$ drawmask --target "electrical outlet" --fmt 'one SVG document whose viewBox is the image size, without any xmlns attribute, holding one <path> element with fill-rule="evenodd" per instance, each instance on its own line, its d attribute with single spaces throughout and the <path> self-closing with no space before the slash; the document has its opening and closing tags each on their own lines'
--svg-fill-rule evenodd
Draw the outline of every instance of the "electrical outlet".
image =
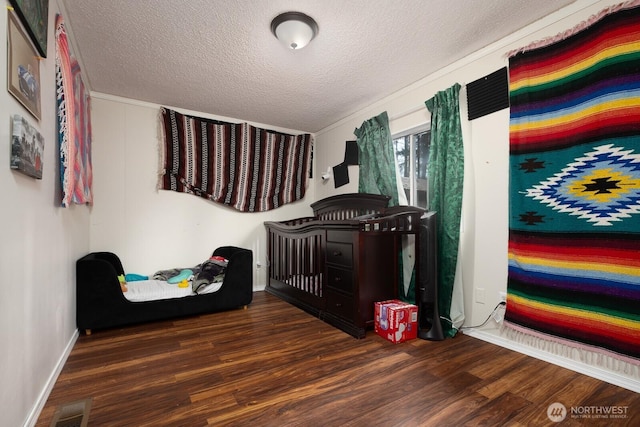
<svg viewBox="0 0 640 427">
<path fill-rule="evenodd" d="M 506 304 L 507 298 L 507 293 L 502 291 L 500 291 L 499 294 L 499 298 L 500 302 L 505 302 Z"/>
<path fill-rule="evenodd" d="M 475 299 L 476 303 L 483 304 L 485 304 L 486 301 L 485 290 L 484 288 L 475 288 Z"/>
</svg>

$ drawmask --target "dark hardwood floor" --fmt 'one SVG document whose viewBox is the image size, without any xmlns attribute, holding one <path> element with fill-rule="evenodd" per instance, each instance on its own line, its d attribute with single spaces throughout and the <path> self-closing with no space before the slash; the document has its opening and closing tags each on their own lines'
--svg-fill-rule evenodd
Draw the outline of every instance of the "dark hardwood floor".
<svg viewBox="0 0 640 427">
<path fill-rule="evenodd" d="M 461 334 L 441 342 L 417 340 L 394 345 L 369 331 L 365 339 L 357 340 L 265 292 L 257 292 L 248 310 L 239 310 L 103 331 L 79 338 L 39 418 L 37 426 L 48 427 L 58 405 L 88 398 L 92 399 L 89 426 L 410 426 L 525 426 L 554 425 L 546 415 L 550 403 L 561 402 L 567 407 L 627 407 L 626 419 L 566 418 L 559 426 L 593 425 L 612 426 L 640 425 L 640 395 L 574 372 Z"/>
</svg>

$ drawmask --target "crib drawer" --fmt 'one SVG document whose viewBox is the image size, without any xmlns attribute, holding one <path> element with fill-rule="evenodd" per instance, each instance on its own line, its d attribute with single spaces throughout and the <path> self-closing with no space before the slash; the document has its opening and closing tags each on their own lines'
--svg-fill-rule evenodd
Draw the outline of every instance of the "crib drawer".
<svg viewBox="0 0 640 427">
<path fill-rule="evenodd" d="M 353 274 L 351 270 L 344 270 L 344 269 L 328 267 L 327 272 L 327 285 L 333 288 L 338 289 L 344 292 L 353 293 Z"/>
<path fill-rule="evenodd" d="M 332 291 L 328 289 L 326 293 L 327 299 L 327 311 L 350 321 L 353 321 L 354 313 L 354 301 L 352 296 L 341 294 L 341 293 Z"/>
<path fill-rule="evenodd" d="M 352 245 L 350 244 L 327 241 L 326 245 L 327 249 L 326 255 L 328 263 L 339 265 L 347 267 L 352 267 Z"/>
</svg>

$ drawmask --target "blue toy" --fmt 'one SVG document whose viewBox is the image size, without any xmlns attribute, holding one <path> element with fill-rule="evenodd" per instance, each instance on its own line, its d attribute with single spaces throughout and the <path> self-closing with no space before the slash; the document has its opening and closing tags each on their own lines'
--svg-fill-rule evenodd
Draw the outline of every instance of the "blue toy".
<svg viewBox="0 0 640 427">
<path fill-rule="evenodd" d="M 166 281 L 170 284 L 174 284 L 184 281 L 182 280 L 187 280 L 193 275 L 193 271 L 189 269 L 184 269 L 176 276 L 170 278 Z"/>
<path fill-rule="evenodd" d="M 126 282 L 140 281 L 147 280 L 150 278 L 147 276 L 137 274 L 129 273 L 131 274 L 126 274 L 124 277 Z"/>
</svg>

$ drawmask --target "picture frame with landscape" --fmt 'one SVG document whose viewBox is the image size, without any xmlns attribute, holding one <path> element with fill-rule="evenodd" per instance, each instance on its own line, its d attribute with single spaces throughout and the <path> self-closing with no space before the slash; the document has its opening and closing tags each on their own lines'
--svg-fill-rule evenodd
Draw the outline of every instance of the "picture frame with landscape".
<svg viewBox="0 0 640 427">
<path fill-rule="evenodd" d="M 49 4 L 49 0 L 9 0 L 15 12 L 24 26 L 31 40 L 35 46 L 40 56 L 46 59 L 47 52 L 48 18 Z"/>
</svg>

